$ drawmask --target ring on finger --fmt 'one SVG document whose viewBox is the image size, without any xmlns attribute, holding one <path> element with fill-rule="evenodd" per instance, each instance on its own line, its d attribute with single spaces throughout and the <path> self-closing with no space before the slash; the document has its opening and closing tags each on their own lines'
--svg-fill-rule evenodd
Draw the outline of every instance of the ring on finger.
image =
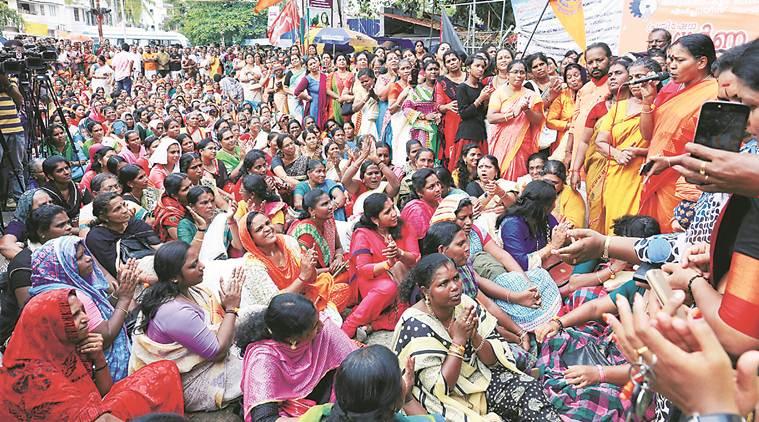
<svg viewBox="0 0 759 422">
<path fill-rule="evenodd" d="M 645 346 L 635 349 L 635 352 L 639 355 L 641 355 L 647 352 L 650 349 L 646 346 Z"/>
<path fill-rule="evenodd" d="M 703 182 L 703 184 L 707 184 L 709 178 L 709 174 L 705 174 L 705 178 Z"/>
<path fill-rule="evenodd" d="M 705 166 L 706 168 L 706 162 L 702 161 L 699 171 L 699 172 L 702 176 L 706 175 L 706 171 Z"/>
</svg>

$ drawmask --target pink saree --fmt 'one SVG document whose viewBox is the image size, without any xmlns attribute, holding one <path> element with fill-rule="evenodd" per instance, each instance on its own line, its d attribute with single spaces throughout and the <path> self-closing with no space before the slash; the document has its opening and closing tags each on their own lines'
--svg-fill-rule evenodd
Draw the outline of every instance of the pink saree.
<svg viewBox="0 0 759 422">
<path fill-rule="evenodd" d="M 289 346 L 274 340 L 264 340 L 249 344 L 245 351 L 241 384 L 243 395 L 244 421 L 251 422 L 251 410 L 258 405 L 271 402 L 283 402 L 282 409 L 302 409 L 298 402 L 310 394 L 327 372 L 337 368 L 349 353 L 357 348 L 356 344 L 345 335 L 342 330 L 322 316 L 323 328 L 310 343 L 300 344 L 293 350 Z M 300 416 L 300 414 L 289 414 L 288 416 Z"/>
<path fill-rule="evenodd" d="M 514 181 L 527 173 L 526 160 L 529 155 L 538 151 L 537 139 L 540 132 L 540 126 L 532 126 L 523 111 L 515 117 L 503 123 L 497 124 L 489 140 L 490 151 L 498 160 L 501 171 L 501 178 L 505 180 Z M 542 99 L 537 93 L 524 88 L 517 92 L 509 94 L 506 90 L 508 86 L 504 85 L 495 92 L 490 98 L 489 107 L 491 111 L 495 109 L 497 113 L 511 113 L 517 109 L 522 97 L 528 97 L 531 110 L 542 114 Z"/>
</svg>

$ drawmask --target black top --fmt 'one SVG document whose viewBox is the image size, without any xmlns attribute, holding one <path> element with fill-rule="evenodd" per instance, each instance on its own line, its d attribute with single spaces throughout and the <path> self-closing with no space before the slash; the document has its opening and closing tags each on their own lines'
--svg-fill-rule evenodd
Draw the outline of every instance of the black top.
<svg viewBox="0 0 759 422">
<path fill-rule="evenodd" d="M 181 55 L 177 53 L 172 53 L 174 54 L 170 54 L 169 66 L 169 70 L 177 72 L 177 71 L 181 71 Z"/>
<path fill-rule="evenodd" d="M 465 191 L 471 196 L 474 197 L 478 197 L 482 196 L 485 192 L 477 181 L 473 180 L 467 184 Z"/>
<path fill-rule="evenodd" d="M 478 107 L 475 107 L 474 102 L 479 96 L 484 86 L 478 82 L 478 86 L 474 88 L 465 83 L 460 83 L 456 90 L 459 113 L 462 119 L 456 135 L 456 140 L 464 139 L 474 141 L 485 141 L 487 137 L 485 123 L 485 119 L 487 112 L 488 105 L 486 101 Z"/>
<path fill-rule="evenodd" d="M 70 191 L 68 201 L 64 200 L 63 196 L 54 183 L 49 182 L 42 186 L 42 189 L 46 191 L 52 199 L 53 203 L 64 208 L 69 218 L 74 219 L 78 219 L 81 207 L 85 204 L 87 204 L 92 201 L 92 197 L 88 190 L 81 191 L 77 185 L 71 180 L 69 190 Z"/>
<path fill-rule="evenodd" d="M 88 232 L 85 242 L 87 246 L 99 263 L 113 276 L 117 277 L 117 270 L 116 259 L 117 257 L 116 244 L 118 240 L 125 237 L 132 236 L 136 238 L 145 239 L 146 243 L 150 245 L 156 245 L 161 243 L 159 238 L 149 225 L 143 221 L 138 219 L 131 219 L 124 233 L 118 233 L 111 230 L 104 226 L 99 225 L 94 227 Z"/>
<path fill-rule="evenodd" d="M 16 289 L 27 287 L 31 287 L 31 259 L 32 251 L 27 247 L 17 254 L 10 262 L 7 269 L 8 273 L 8 284 L 4 292 L 0 306 L 0 344 L 4 344 L 5 340 L 11 335 L 19 316 L 23 304 L 20 305 L 17 301 L 15 293 Z"/>
</svg>

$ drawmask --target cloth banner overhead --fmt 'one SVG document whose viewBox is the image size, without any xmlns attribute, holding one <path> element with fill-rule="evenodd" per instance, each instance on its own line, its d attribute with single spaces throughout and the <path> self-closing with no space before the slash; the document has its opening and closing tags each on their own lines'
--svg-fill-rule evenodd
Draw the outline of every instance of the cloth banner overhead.
<svg viewBox="0 0 759 422">
<path fill-rule="evenodd" d="M 551 3 L 559 3 L 547 9 L 530 44 L 527 54 L 540 51 L 555 58 L 561 58 L 567 50 L 582 50 L 581 38 L 577 41 L 572 37 L 580 33 L 580 26 L 576 22 L 580 16 L 584 22 L 585 44 L 603 41 L 610 45 L 611 49 L 616 52 L 619 42 L 623 7 L 627 4 L 621 0 L 582 0 L 581 6 L 579 0 L 551 0 Z M 523 50 L 546 4 L 544 1 L 528 0 L 511 0 L 519 36 L 518 43 L 518 50 Z M 563 19 L 558 18 L 554 9 L 558 9 Z M 574 33 L 568 32 L 567 27 L 573 28 Z"/>
<path fill-rule="evenodd" d="M 442 10 L 441 16 L 440 43 L 446 42 L 451 46 L 452 50 L 461 53 L 465 53 L 466 51 L 453 25 L 444 8 Z"/>
<path fill-rule="evenodd" d="M 622 18 L 622 34 L 633 34 L 637 36 L 622 36 L 620 42 L 621 51 L 646 51 L 646 40 L 641 34 L 647 34 L 651 29 L 659 27 L 666 29 L 672 34 L 673 40 L 690 33 L 702 33 L 711 37 L 717 49 L 728 49 L 751 41 L 759 35 L 759 0 L 626 0 Z"/>
<path fill-rule="evenodd" d="M 294 30 L 299 26 L 300 19 L 297 6 L 294 0 L 288 0 L 282 11 L 277 17 L 269 29 L 269 40 L 272 45 L 276 45 L 279 40 L 284 34 Z"/>
</svg>

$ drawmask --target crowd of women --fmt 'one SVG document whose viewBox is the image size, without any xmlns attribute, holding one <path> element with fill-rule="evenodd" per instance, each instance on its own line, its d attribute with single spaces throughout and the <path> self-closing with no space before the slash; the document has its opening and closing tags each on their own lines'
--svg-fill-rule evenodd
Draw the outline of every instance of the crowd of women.
<svg viewBox="0 0 759 422">
<path fill-rule="evenodd" d="M 65 119 L 55 110 L 39 145 L 41 157 L 28 163 L 30 182 L 0 240 L 0 253 L 10 263 L 0 286 L 1 420 L 181 420 L 183 414 L 228 409 L 246 421 L 300 420 L 305 421 L 506 421 L 741 420 L 759 404 L 759 297 L 753 284 L 759 275 L 759 160 L 755 138 L 759 131 L 759 41 L 717 53 L 711 38 L 697 33 L 672 40 L 668 32 L 657 28 L 648 35 L 648 51 L 616 55 L 602 42 L 555 59 L 539 52 L 518 58 L 511 50 L 489 45 L 465 58 L 442 42 L 432 55 L 421 41 L 411 49 L 385 48 L 333 56 L 311 45 L 304 49 L 196 48 L 170 52 L 182 68 L 161 72 L 137 66 L 131 91 L 112 89 L 112 74 L 106 67 L 118 48 L 62 45 L 68 56 L 99 56 L 92 70 L 85 59 L 59 66 L 54 85 Z M 714 99 L 745 104 L 751 111 L 739 154 L 693 143 L 701 104 Z M 661 268 L 672 294 L 651 291 L 644 276 L 650 268 Z M 380 331 L 392 332 L 383 345 L 365 346 Z M 629 83 L 667 69 L 667 80 Z"/>
</svg>

